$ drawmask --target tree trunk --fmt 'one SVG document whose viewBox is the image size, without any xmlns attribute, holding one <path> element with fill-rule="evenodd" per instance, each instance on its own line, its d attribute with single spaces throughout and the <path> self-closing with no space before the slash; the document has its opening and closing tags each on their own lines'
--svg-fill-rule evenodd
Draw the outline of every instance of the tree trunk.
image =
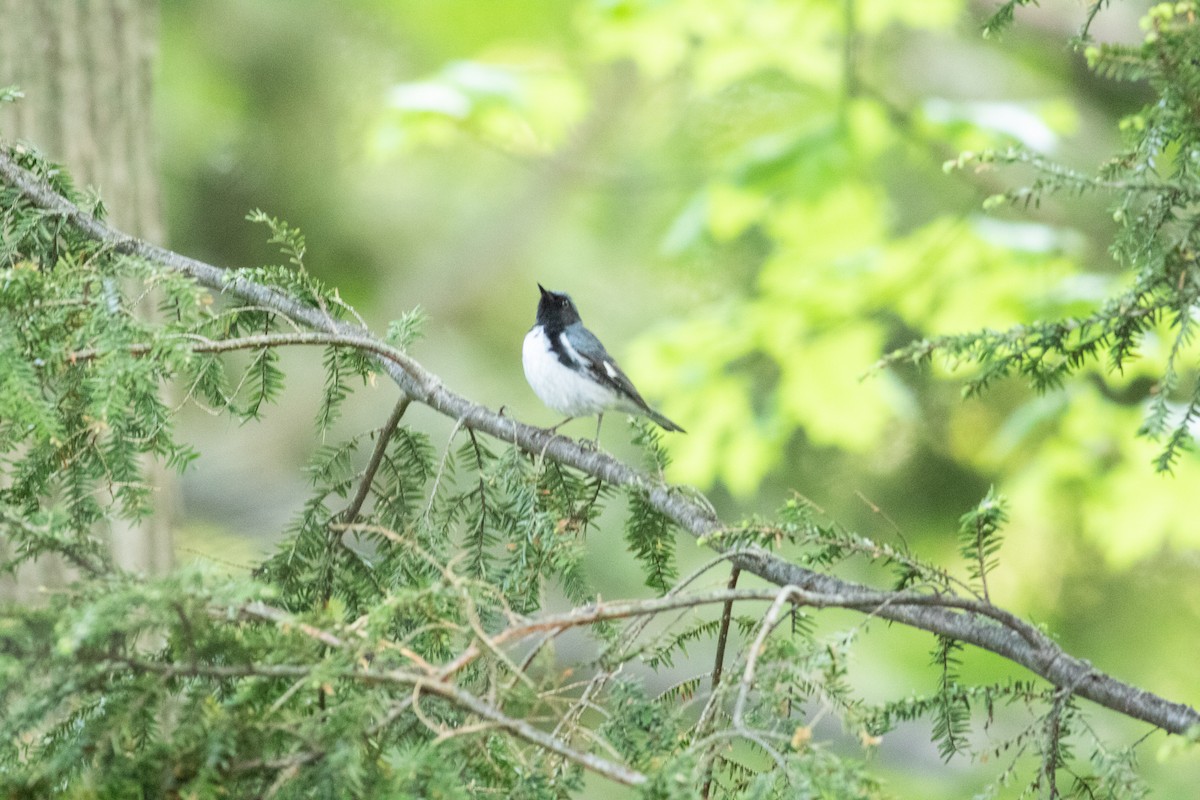
<svg viewBox="0 0 1200 800">
<path fill-rule="evenodd" d="M 163 225 L 155 162 L 153 112 L 153 79 L 158 33 L 157 0 L 0 0 L 0 86 L 18 85 L 26 95 L 21 101 L 0 107 L 0 134 L 7 140 L 24 139 L 70 169 L 78 185 L 94 186 L 101 194 L 114 226 L 153 241 L 163 242 Z M 160 572 L 170 568 L 173 558 L 170 529 L 174 506 L 174 482 L 157 465 L 146 463 L 147 475 L 156 490 L 155 513 L 138 526 L 116 525 L 110 533 L 115 562 L 129 569 Z M 60 585 L 68 576 L 63 564 L 44 559 L 22 567 L 15 579 L 0 579 L 0 599 L 31 599 L 45 586 Z M 141 309 L 150 316 L 152 307 Z"/>
</svg>

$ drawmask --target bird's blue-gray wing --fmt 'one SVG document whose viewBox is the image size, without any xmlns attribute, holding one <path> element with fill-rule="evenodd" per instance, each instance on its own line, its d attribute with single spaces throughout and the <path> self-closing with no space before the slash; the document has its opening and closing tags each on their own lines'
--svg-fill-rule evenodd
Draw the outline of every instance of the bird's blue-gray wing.
<svg viewBox="0 0 1200 800">
<path fill-rule="evenodd" d="M 618 393 L 627 397 L 640 407 L 650 412 L 650 408 L 630 380 L 596 337 L 581 324 L 574 324 L 566 328 L 562 334 L 570 346 L 568 350 L 569 357 L 573 358 L 578 366 L 587 370 L 591 377 L 599 383 L 608 386 Z"/>
</svg>

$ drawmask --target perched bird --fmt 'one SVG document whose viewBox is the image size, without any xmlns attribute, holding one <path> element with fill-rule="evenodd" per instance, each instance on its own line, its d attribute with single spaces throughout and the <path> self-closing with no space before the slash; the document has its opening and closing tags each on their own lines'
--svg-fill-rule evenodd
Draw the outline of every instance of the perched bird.
<svg viewBox="0 0 1200 800">
<path fill-rule="evenodd" d="M 599 340 L 583 324 L 575 305 L 567 294 L 548 291 L 539 284 L 541 294 L 535 323 L 524 339 L 522 355 L 524 373 L 534 392 L 546 406 L 568 417 L 552 430 L 577 417 L 598 414 L 597 441 L 604 412 L 612 408 L 646 416 L 666 430 L 684 432 L 682 428 L 649 406 Z"/>
</svg>

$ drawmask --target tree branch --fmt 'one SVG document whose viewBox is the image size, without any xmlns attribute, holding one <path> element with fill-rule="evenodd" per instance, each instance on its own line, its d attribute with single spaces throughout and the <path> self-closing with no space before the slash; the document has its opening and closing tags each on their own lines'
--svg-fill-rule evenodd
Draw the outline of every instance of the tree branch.
<svg viewBox="0 0 1200 800">
<path fill-rule="evenodd" d="M 722 613 L 714 660 L 714 666 L 711 678 L 711 690 L 715 692 L 720 684 L 724 666 L 725 653 L 732 616 L 733 606 L 733 598 L 725 601 Z M 726 588 L 731 591 L 736 589 L 741 570 L 735 566 L 731 570 L 731 574 Z"/>
<path fill-rule="evenodd" d="M 27 202 L 60 218 L 113 251 L 152 262 L 196 280 L 199 284 L 269 309 L 315 331 L 342 337 L 340 341 L 375 355 L 381 367 L 409 397 L 473 429 L 511 443 L 532 454 L 539 454 L 614 485 L 642 490 L 653 507 L 671 518 L 683 529 L 719 551 L 723 546 L 711 536 L 727 529 L 704 498 L 678 489 L 571 439 L 505 417 L 454 392 L 408 355 L 391 347 L 361 326 L 332 319 L 328 314 L 285 293 L 237 274 L 131 237 L 95 219 L 22 167 L 5 151 L 0 153 L 0 179 L 20 192 Z M 878 617 L 966 642 L 1011 660 L 1059 687 L 1073 687 L 1077 694 L 1120 713 L 1178 734 L 1200 723 L 1200 713 L 1186 705 L 1172 702 L 1094 670 L 1089 663 L 1066 653 L 1047 636 L 1023 622 L 1021 631 L 974 610 L 901 602 L 874 605 L 865 601 L 860 607 Z M 805 569 L 762 548 L 750 547 L 729 558 L 732 564 L 773 584 L 825 595 L 866 598 L 880 594 L 868 587 Z"/>
<path fill-rule="evenodd" d="M 397 403 L 388 419 L 379 431 L 378 438 L 369 462 L 360 480 L 358 489 L 350 504 L 340 515 L 340 523 L 349 524 L 355 523 L 369 493 L 392 436 L 411 402 L 410 398 L 406 394 Z"/>
</svg>

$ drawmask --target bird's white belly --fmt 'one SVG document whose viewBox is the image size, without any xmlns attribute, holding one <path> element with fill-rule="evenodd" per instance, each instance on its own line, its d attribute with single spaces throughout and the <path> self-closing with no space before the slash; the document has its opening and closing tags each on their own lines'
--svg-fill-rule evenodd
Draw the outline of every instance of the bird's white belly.
<svg viewBox="0 0 1200 800">
<path fill-rule="evenodd" d="M 620 404 L 620 399 L 615 392 L 574 371 L 559 361 L 542 329 L 538 327 L 530 331 L 524 339 L 522 357 L 524 372 L 529 384 L 541 401 L 552 410 L 569 417 L 577 417 L 597 414 Z"/>
</svg>

